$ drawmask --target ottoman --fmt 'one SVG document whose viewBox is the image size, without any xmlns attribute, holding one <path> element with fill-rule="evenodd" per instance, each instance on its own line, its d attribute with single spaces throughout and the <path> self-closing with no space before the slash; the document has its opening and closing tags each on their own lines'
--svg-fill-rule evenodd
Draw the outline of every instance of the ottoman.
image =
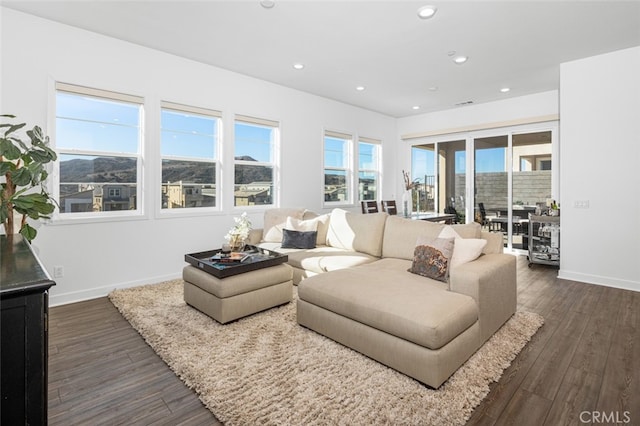
<svg viewBox="0 0 640 426">
<path fill-rule="evenodd" d="M 184 289 L 184 301 L 189 305 L 206 314 L 222 324 L 283 304 L 289 303 L 292 299 L 293 286 L 292 277 L 292 268 L 286 264 L 281 264 L 222 278 L 218 278 L 191 265 L 184 267 L 183 271 Z"/>
</svg>

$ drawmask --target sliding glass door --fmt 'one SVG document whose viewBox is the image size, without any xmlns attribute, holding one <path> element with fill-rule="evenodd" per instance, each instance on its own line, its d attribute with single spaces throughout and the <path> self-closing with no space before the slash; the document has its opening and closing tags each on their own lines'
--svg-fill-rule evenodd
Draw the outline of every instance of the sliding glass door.
<svg viewBox="0 0 640 426">
<path fill-rule="evenodd" d="M 557 154 L 557 144 L 551 142 L 557 137 L 557 123 L 539 123 L 525 126 L 518 126 L 422 139 L 413 143 L 411 153 L 411 177 L 417 184 L 418 189 L 414 191 L 413 210 L 419 207 L 419 212 L 457 213 L 459 223 L 480 222 L 484 230 L 503 233 L 504 247 L 517 251 L 528 249 L 528 214 L 543 209 L 549 199 L 558 197 L 552 188 L 557 188 L 557 171 L 552 160 Z"/>
<path fill-rule="evenodd" d="M 474 185 L 477 220 L 483 225 L 484 229 L 503 233 L 505 247 L 518 250 L 528 250 L 528 215 L 543 207 L 551 196 L 552 191 L 551 160 L 552 156 L 551 131 L 525 133 L 510 133 L 505 135 L 477 138 L 473 141 L 475 161 Z"/>
<path fill-rule="evenodd" d="M 411 176 L 417 184 L 417 190 L 414 191 L 415 205 L 419 208 L 419 212 L 433 212 L 442 213 L 453 212 L 457 214 L 457 222 L 465 223 L 466 193 L 466 139 L 416 145 L 412 147 L 412 163 Z"/>
<path fill-rule="evenodd" d="M 547 131 L 513 134 L 512 139 L 512 207 L 512 227 L 511 246 L 515 249 L 528 250 L 528 217 L 529 213 L 535 213 L 537 209 L 543 210 L 546 206 L 547 200 L 553 199 L 552 190 L 552 131 Z"/>
</svg>

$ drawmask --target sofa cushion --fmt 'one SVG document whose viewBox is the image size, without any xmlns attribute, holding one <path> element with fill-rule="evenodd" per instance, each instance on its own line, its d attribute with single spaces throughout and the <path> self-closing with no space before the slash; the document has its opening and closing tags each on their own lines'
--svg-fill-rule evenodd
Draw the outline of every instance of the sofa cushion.
<svg viewBox="0 0 640 426">
<path fill-rule="evenodd" d="M 293 267 L 315 273 L 322 273 L 340 269 L 352 267 L 373 262 L 380 258 L 373 256 L 363 253 L 327 246 L 316 246 L 316 248 L 307 250 L 282 248 L 280 243 L 260 243 L 259 247 L 288 255 L 288 264 Z"/>
<path fill-rule="evenodd" d="M 289 258 L 288 263 L 292 266 L 309 271 L 317 273 L 328 272 L 360 265 L 373 262 L 379 258 L 363 253 L 349 251 L 328 246 L 324 246 L 309 250 L 288 253 Z"/>
<path fill-rule="evenodd" d="M 457 235 L 462 238 L 481 238 L 481 229 L 482 229 L 480 224 L 476 222 L 466 224 L 462 224 L 446 225 L 445 228 L 448 228 L 456 232 Z"/>
<path fill-rule="evenodd" d="M 272 209 L 267 209 L 264 214 L 263 236 L 261 241 L 268 242 L 281 242 L 283 237 L 282 230 L 286 223 L 287 217 L 292 217 L 296 219 L 302 219 L 305 209 L 287 208 L 274 208 Z"/>
<path fill-rule="evenodd" d="M 418 237 L 414 251 L 414 256 L 411 267 L 407 270 L 412 273 L 444 282 L 448 282 L 450 264 L 452 256 L 454 252 L 454 238 L 434 238 Z"/>
<path fill-rule="evenodd" d="M 500 232 L 495 232 L 481 231 L 481 237 L 487 241 L 487 243 L 481 252 L 484 254 L 492 254 L 503 253 L 504 249 L 503 234 Z"/>
<path fill-rule="evenodd" d="M 337 271 L 327 274 L 320 274 L 306 279 L 299 284 L 298 293 L 301 299 L 330 311 L 430 349 L 438 349 L 445 345 L 476 322 L 478 318 L 478 310 L 475 301 L 469 296 L 457 293 L 446 291 L 446 284 L 406 272 L 411 262 L 406 260 L 389 258 L 378 260 L 369 264 Z"/>
<path fill-rule="evenodd" d="M 382 253 L 382 243 L 386 219 L 388 215 L 385 213 L 361 214 L 356 214 L 340 209 L 335 208 L 331 213 L 329 221 L 329 227 L 327 235 L 327 244 L 333 247 L 365 253 L 373 256 L 380 257 Z"/>
<path fill-rule="evenodd" d="M 416 244 L 417 237 L 422 236 L 430 238 L 437 238 L 445 225 L 427 221 L 407 219 L 399 216 L 387 216 L 384 232 L 384 238 L 382 248 L 382 257 L 398 258 L 409 260 L 413 260 L 414 251 Z"/>
</svg>

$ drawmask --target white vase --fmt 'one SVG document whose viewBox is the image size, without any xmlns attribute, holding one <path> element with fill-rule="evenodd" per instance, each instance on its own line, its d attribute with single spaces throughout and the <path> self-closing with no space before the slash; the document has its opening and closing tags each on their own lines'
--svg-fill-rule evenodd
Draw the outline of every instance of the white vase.
<svg viewBox="0 0 640 426">
<path fill-rule="evenodd" d="M 409 190 L 405 190 L 402 195 L 402 212 L 404 217 L 410 217 L 412 213 L 413 202 L 412 191 L 410 188 Z"/>
</svg>

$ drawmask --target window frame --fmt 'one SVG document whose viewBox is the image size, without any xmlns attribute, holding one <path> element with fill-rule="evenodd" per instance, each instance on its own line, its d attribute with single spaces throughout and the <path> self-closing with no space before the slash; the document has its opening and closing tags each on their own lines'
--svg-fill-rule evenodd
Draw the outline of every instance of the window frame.
<svg viewBox="0 0 640 426">
<path fill-rule="evenodd" d="M 363 136 L 359 136 L 357 140 L 356 170 L 355 175 L 357 190 L 357 203 L 364 201 L 360 196 L 360 173 L 365 172 L 370 173 L 375 175 L 376 193 L 376 197 L 372 200 L 381 201 L 381 173 L 382 143 L 380 140 Z M 371 145 L 375 147 L 375 169 L 360 168 L 361 144 Z"/>
<path fill-rule="evenodd" d="M 355 206 L 354 175 L 354 163 L 355 159 L 354 152 L 354 142 L 355 138 L 353 134 L 325 129 L 323 132 L 323 137 L 322 142 L 323 146 L 322 167 L 322 203 L 323 207 L 328 208 L 343 206 Z M 333 170 L 345 173 L 345 185 L 347 185 L 345 192 L 347 200 L 327 201 L 325 196 L 326 188 L 325 180 L 326 180 L 326 170 Z M 326 162 L 327 138 L 338 139 L 344 140 L 346 148 L 343 159 L 344 167 L 327 166 Z"/>
<path fill-rule="evenodd" d="M 281 138 L 279 121 L 240 114 L 235 114 L 233 119 L 234 133 L 233 144 L 231 156 L 233 168 L 231 166 L 231 192 L 230 197 L 231 207 L 234 211 L 241 210 L 255 210 L 272 208 L 280 206 L 280 153 L 280 140 Z M 272 185 L 271 204 L 236 205 L 235 192 L 236 194 L 236 184 L 235 177 L 235 171 L 237 165 L 270 167 L 272 170 Z M 236 160 L 236 144 L 238 141 L 238 136 L 236 133 L 236 124 L 240 124 L 270 129 L 271 131 L 270 150 L 270 162 L 258 161 Z"/>
<path fill-rule="evenodd" d="M 52 216 L 51 224 L 106 222 L 124 220 L 140 220 L 146 218 L 145 196 L 144 192 L 145 182 L 144 164 L 145 158 L 144 152 L 145 142 L 145 100 L 144 96 L 104 89 L 54 81 L 52 91 L 52 99 L 50 104 L 53 112 L 50 125 L 52 137 L 52 147 L 58 155 L 59 160 L 54 163 L 51 170 L 50 191 L 58 202 L 61 202 L 60 192 L 61 180 L 60 159 L 62 155 L 127 158 L 136 159 L 136 209 L 105 211 L 73 212 L 61 212 L 58 207 Z M 91 149 L 62 147 L 58 137 L 57 122 L 59 118 L 71 118 L 59 116 L 58 111 L 57 97 L 60 92 L 79 96 L 94 98 L 107 101 L 133 105 L 137 106 L 137 152 L 109 151 Z"/>
<path fill-rule="evenodd" d="M 160 101 L 158 121 L 158 138 L 159 144 L 158 155 L 159 159 L 158 164 L 158 171 L 156 181 L 158 183 L 157 192 L 157 213 L 158 217 L 191 216 L 206 215 L 222 211 L 223 199 L 225 192 L 222 183 L 222 155 L 223 127 L 222 112 L 217 110 L 167 101 Z M 164 208 L 162 201 L 162 189 L 163 185 L 162 176 L 162 163 L 165 159 L 177 161 L 200 162 L 215 165 L 215 183 L 216 199 L 215 206 L 197 207 Z M 162 132 L 164 129 L 162 125 L 162 114 L 163 110 L 168 110 L 174 112 L 214 119 L 216 120 L 216 129 L 213 138 L 214 157 L 211 159 L 205 159 L 196 157 L 164 155 L 162 153 Z"/>
</svg>

